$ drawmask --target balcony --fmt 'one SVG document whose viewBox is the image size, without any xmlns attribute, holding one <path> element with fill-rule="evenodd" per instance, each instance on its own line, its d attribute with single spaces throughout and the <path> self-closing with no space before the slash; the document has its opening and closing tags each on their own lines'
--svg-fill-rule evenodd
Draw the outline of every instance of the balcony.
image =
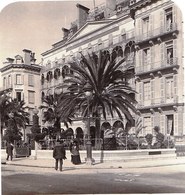
<svg viewBox="0 0 185 195">
<path fill-rule="evenodd" d="M 173 106 L 177 104 L 178 102 L 178 97 L 177 95 L 173 95 L 175 96 L 170 98 L 169 97 L 161 98 L 150 99 L 150 100 L 140 102 L 137 106 L 139 106 L 136 108 L 141 109 L 145 109 L 156 108 L 160 107 Z"/>
<path fill-rule="evenodd" d="M 149 64 L 148 64 L 138 67 L 137 66 L 135 70 L 136 74 L 136 75 L 140 75 L 148 73 L 150 73 L 162 70 L 169 69 L 178 68 L 179 64 L 178 66 L 178 58 L 172 58 L 168 59 L 164 59 L 163 61 L 156 62 Z"/>
<path fill-rule="evenodd" d="M 138 44 L 149 41 L 149 40 L 156 39 L 156 41 L 158 37 L 162 37 L 166 35 L 172 34 L 172 35 L 176 36 L 176 34 L 175 32 L 179 31 L 178 30 L 177 25 L 176 23 L 172 23 L 170 26 L 166 26 L 165 24 L 165 26 L 154 29 L 142 34 L 138 35 L 136 35 L 135 40 L 136 40 L 136 44 Z"/>
</svg>

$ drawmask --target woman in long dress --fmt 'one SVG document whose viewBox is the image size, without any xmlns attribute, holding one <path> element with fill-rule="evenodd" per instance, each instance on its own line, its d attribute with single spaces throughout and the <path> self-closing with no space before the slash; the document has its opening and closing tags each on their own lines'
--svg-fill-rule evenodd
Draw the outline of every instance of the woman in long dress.
<svg viewBox="0 0 185 195">
<path fill-rule="evenodd" d="M 71 162 L 76 165 L 79 164 L 81 164 L 80 154 L 79 151 L 79 147 L 76 141 L 73 141 L 73 144 L 72 142 L 70 146 L 71 158 Z"/>
</svg>

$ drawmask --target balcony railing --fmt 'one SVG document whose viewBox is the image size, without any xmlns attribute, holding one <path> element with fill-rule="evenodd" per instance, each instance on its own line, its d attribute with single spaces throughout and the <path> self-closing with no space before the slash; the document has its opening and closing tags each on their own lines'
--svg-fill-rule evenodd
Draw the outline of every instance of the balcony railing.
<svg viewBox="0 0 185 195">
<path fill-rule="evenodd" d="M 167 34 L 169 33 L 177 30 L 177 24 L 175 23 L 173 23 L 169 26 L 165 25 L 165 26 L 154 29 L 151 30 L 145 33 L 141 33 L 143 34 L 136 35 L 136 42 L 140 42 L 146 40 L 148 40 L 161 35 Z"/>
<path fill-rule="evenodd" d="M 173 95 L 173 97 L 167 97 L 167 94 L 166 97 L 162 98 L 157 98 L 144 101 L 138 103 L 138 109 L 140 109 L 146 107 L 152 107 L 164 105 L 173 104 L 178 103 L 178 97 L 177 95 Z"/>
<path fill-rule="evenodd" d="M 177 65 L 178 65 L 178 58 L 172 58 L 168 59 L 165 59 L 161 61 L 148 64 L 145 65 L 144 63 L 143 66 L 137 67 L 136 68 L 136 74 L 147 72 L 155 71 L 156 70 L 160 69 L 173 67 Z"/>
</svg>

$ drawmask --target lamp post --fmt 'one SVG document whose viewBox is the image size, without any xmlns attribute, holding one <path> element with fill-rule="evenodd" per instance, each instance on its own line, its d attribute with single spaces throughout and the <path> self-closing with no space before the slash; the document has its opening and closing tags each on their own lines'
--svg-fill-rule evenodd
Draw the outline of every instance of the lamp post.
<svg viewBox="0 0 185 195">
<path fill-rule="evenodd" d="M 90 91 L 86 91 L 85 94 L 87 97 L 87 101 L 88 111 L 87 115 L 88 113 L 87 120 L 87 136 L 86 149 L 87 151 L 86 164 L 91 165 L 92 165 L 92 145 L 90 137 L 90 114 L 89 105 L 89 101 L 91 94 L 91 92 Z"/>
<path fill-rule="evenodd" d="M 33 126 L 36 127 L 39 125 L 39 121 L 38 123 L 39 118 L 38 115 L 39 111 L 36 106 L 33 110 L 33 115 L 34 113 L 33 118 Z M 34 158 L 36 161 L 37 157 L 38 144 L 35 140 L 35 154 Z"/>
</svg>

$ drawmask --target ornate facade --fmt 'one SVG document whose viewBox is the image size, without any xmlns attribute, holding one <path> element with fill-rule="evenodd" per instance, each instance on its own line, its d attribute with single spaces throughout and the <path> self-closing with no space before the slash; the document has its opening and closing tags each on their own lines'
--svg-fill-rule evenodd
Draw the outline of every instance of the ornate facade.
<svg viewBox="0 0 185 195">
<path fill-rule="evenodd" d="M 117 1 L 106 0 L 106 4 L 91 10 L 81 5 L 77 4 L 78 14 L 79 18 L 71 24 L 71 29 L 62 28 L 64 35 L 62 40 L 53 44 L 51 49 L 43 53 L 43 66 L 41 78 L 41 85 L 42 97 L 56 94 L 62 91 L 59 89 L 70 70 L 67 63 L 75 59 L 78 60 L 81 52 L 85 55 L 93 51 L 97 52 L 100 50 L 107 50 L 111 51 L 115 49 L 123 55 L 126 59 L 123 67 L 131 70 L 135 73 L 135 77 L 129 79 L 129 83 L 137 92 L 136 98 L 138 102 L 138 116 L 134 116 L 136 121 L 136 129 L 142 128 L 140 134 L 145 135 L 152 132 L 155 125 L 160 126 L 163 133 L 176 136 L 185 135 L 185 131 L 183 128 L 184 105 L 183 98 L 184 93 L 183 88 L 184 77 L 182 59 L 183 54 L 182 19 L 181 12 L 173 2 L 169 0 L 130 0 L 115 0 Z M 106 121 L 102 121 L 102 126 L 113 126 L 119 124 L 124 128 L 127 128 L 127 121 L 121 121 L 110 118 Z M 85 133 L 85 125 L 80 121 L 75 121 L 73 127 L 74 134 L 79 127 Z M 132 127 L 133 132 L 136 130 Z"/>
</svg>

